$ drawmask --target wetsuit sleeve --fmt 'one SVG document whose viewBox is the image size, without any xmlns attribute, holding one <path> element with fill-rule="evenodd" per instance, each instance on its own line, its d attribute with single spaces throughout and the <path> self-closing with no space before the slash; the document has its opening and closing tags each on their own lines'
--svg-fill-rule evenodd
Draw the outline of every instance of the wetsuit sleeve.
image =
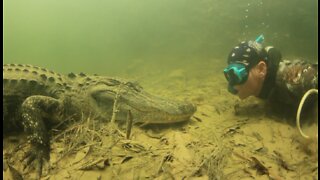
<svg viewBox="0 0 320 180">
<path fill-rule="evenodd" d="M 285 60 L 279 64 L 279 69 L 277 75 L 277 82 L 280 87 L 285 88 L 290 92 L 290 94 L 294 96 L 294 98 L 300 99 L 309 89 L 314 89 L 312 88 L 318 89 L 318 64 L 314 64 L 306 62 L 306 61 L 299 60 L 289 61 Z"/>
</svg>

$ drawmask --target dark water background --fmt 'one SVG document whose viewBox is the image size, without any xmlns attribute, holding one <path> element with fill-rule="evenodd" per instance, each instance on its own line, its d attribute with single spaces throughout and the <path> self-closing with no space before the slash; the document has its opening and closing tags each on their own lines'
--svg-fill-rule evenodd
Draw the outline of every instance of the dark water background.
<svg viewBox="0 0 320 180">
<path fill-rule="evenodd" d="M 265 45 L 273 45 L 281 50 L 284 58 L 292 58 L 299 57 L 315 62 L 318 58 L 318 0 L 281 0 L 277 1 L 265 0 L 138 0 L 10 0 L 3 0 L 4 14 L 4 56 L 4 63 L 24 63 L 42 66 L 61 72 L 78 71 L 111 75 L 116 74 L 124 68 L 134 62 L 159 64 L 170 66 L 186 66 L 192 61 L 205 62 L 211 59 L 221 59 L 220 63 L 225 64 L 227 55 L 233 46 L 244 39 L 253 39 L 260 34 L 265 34 Z"/>
</svg>

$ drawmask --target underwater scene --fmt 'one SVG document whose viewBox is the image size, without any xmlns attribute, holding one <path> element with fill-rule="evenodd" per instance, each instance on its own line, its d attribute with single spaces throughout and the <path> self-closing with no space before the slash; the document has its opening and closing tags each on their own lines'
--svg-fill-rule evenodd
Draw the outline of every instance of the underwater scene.
<svg viewBox="0 0 320 180">
<path fill-rule="evenodd" d="M 48 0 L 3 0 L 3 9 L 3 173 L 4 179 L 201 179 L 219 180 L 240 179 L 318 179 L 318 0 L 281 0 L 277 1 L 255 0 L 136 0 L 70 0 L 66 1 Z"/>
</svg>

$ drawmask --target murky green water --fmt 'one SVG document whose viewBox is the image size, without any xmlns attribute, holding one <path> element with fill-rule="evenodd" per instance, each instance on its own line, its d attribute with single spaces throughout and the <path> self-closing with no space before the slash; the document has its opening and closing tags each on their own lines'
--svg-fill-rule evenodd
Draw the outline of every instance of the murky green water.
<svg viewBox="0 0 320 180">
<path fill-rule="evenodd" d="M 76 71 L 83 71 L 91 73 L 110 74 L 117 74 L 134 62 L 144 63 L 167 64 L 168 68 L 172 66 L 186 66 L 191 61 L 205 61 L 215 58 L 221 59 L 221 63 L 226 64 L 225 59 L 230 49 L 241 40 L 252 39 L 262 33 L 266 36 L 265 45 L 274 45 L 281 50 L 285 58 L 301 57 L 316 62 L 318 57 L 317 45 L 318 31 L 317 16 L 318 12 L 316 0 L 308 0 L 304 1 L 296 0 L 267 1 L 261 0 L 228 0 L 224 1 L 216 0 L 160 0 L 142 0 L 138 1 L 124 0 L 70 0 L 64 1 L 58 0 L 4 0 L 4 63 L 26 63 L 42 66 L 62 72 Z"/>
<path fill-rule="evenodd" d="M 116 169 L 108 168 L 104 171 L 91 171 L 70 173 L 64 167 L 71 162 L 67 159 L 55 168 L 52 178 L 88 179 L 88 177 L 98 179 L 111 178 L 130 179 L 134 174 L 138 179 L 153 178 L 156 171 L 160 179 L 167 179 L 167 174 L 178 179 L 189 177 L 209 177 L 216 172 L 226 175 L 227 179 L 240 179 L 240 177 L 261 178 L 255 169 L 249 169 L 249 157 L 255 157 L 273 171 L 269 176 L 277 175 L 288 179 L 315 178 L 318 174 L 318 141 L 305 141 L 298 133 L 295 126 L 291 126 L 285 118 L 266 116 L 264 104 L 252 98 L 241 102 L 227 90 L 227 84 L 223 72 L 229 51 L 242 40 L 254 39 L 262 33 L 265 37 L 265 45 L 272 45 L 280 49 L 284 59 L 302 58 L 314 62 L 318 61 L 318 15 L 317 0 L 153 0 L 4 0 L 4 43 L 4 63 L 20 63 L 41 66 L 61 73 L 74 72 L 83 72 L 125 77 L 136 80 L 150 93 L 162 97 L 190 101 L 197 105 L 197 111 L 189 123 L 164 131 L 154 126 L 154 131 L 162 139 L 146 136 L 150 132 L 136 127 L 132 132 L 135 141 L 145 144 L 156 152 L 134 155 L 132 160 L 126 162 L 122 161 Z M 238 158 L 232 155 L 229 162 L 216 168 L 208 165 L 212 162 L 219 162 L 228 155 L 220 155 L 221 159 L 213 159 L 217 148 L 214 144 L 221 145 L 232 148 L 234 154 L 241 154 Z M 167 147 L 176 159 L 188 159 L 192 160 L 185 164 L 175 160 L 168 172 L 159 173 L 159 165 L 167 152 L 157 150 Z M 16 160 L 19 155 L 14 154 L 13 158 L 17 169 L 22 170 L 21 160 Z M 60 150 L 53 144 L 53 153 L 60 157 Z M 276 158 L 278 153 L 284 155 L 280 165 Z M 116 155 L 120 149 L 114 148 L 111 154 Z M 9 146 L 4 146 L 4 152 L 11 152 Z M 314 126 L 309 132 L 315 132 L 318 126 Z M 195 166 L 196 172 L 203 173 L 194 175 Z M 291 164 L 289 171 L 286 163 Z M 204 166 L 203 162 L 210 162 Z M 223 143 L 217 143 L 217 139 Z M 73 155 L 67 158 L 73 159 Z"/>
</svg>

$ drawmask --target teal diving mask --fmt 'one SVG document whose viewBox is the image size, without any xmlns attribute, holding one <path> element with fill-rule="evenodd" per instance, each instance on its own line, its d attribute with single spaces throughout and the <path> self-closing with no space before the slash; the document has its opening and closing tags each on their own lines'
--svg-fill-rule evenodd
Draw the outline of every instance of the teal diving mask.
<svg viewBox="0 0 320 180">
<path fill-rule="evenodd" d="M 224 69 L 224 74 L 226 78 L 229 83 L 229 85 L 228 89 L 230 93 L 235 94 L 237 93 L 237 90 L 232 86 L 237 85 L 239 85 L 245 83 L 248 78 L 248 72 L 245 65 L 244 64 L 236 63 L 232 63 L 234 64 L 230 64 L 227 68 Z"/>
</svg>

